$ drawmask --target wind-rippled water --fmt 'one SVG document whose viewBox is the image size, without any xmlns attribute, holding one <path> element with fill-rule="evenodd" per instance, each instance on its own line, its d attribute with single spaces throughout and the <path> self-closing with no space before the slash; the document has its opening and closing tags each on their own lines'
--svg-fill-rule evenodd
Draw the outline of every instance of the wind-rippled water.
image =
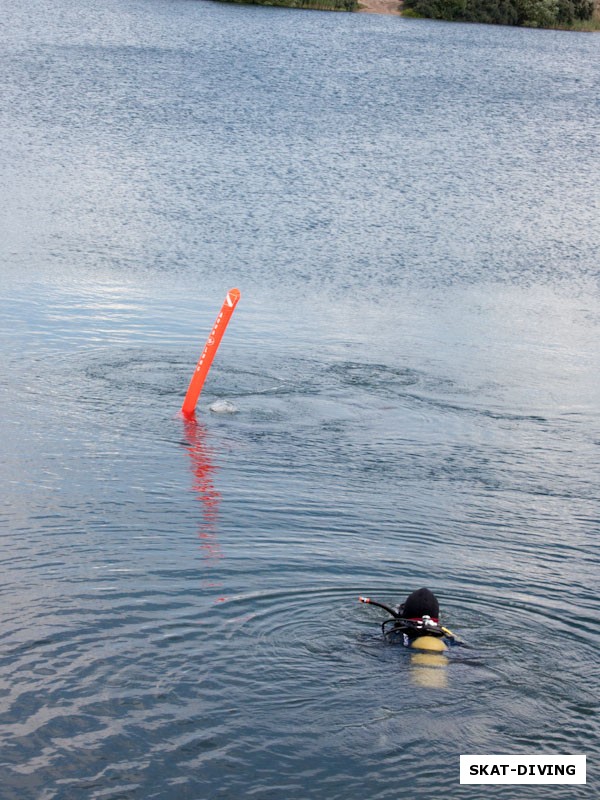
<svg viewBox="0 0 600 800">
<path fill-rule="evenodd" d="M 598 276 L 600 127 L 598 39 L 588 35 L 165 0 L 90 3 L 26 1 L 2 10 L 0 310 L 2 470 L 1 530 L 0 715 L 2 800 L 273 798 L 377 799 L 479 796 L 479 789 L 458 785 L 460 753 L 587 754 L 588 786 L 485 787 L 485 796 L 589 798 L 598 787 L 598 445 Z M 423 584 L 438 593 L 444 622 L 470 645 L 452 649 L 445 670 L 419 669 L 406 650 L 382 642 L 379 611 L 357 604 L 359 593 L 393 604 Z M 237 285 L 243 294 L 203 392 L 195 424 L 177 416 L 189 377 L 227 289 Z M 227 399 L 235 413 L 212 413 L 210 404 Z"/>
</svg>

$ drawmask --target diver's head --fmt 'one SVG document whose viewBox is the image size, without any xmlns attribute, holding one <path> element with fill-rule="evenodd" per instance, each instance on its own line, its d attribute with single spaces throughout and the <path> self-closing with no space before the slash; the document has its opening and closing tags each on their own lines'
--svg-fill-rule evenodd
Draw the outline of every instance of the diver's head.
<svg viewBox="0 0 600 800">
<path fill-rule="evenodd" d="M 439 613 L 439 604 L 437 599 L 433 593 L 427 588 L 422 588 L 411 593 L 400 607 L 399 614 L 402 618 L 412 620 L 420 620 L 425 616 L 429 616 L 434 622 L 438 623 Z"/>
</svg>

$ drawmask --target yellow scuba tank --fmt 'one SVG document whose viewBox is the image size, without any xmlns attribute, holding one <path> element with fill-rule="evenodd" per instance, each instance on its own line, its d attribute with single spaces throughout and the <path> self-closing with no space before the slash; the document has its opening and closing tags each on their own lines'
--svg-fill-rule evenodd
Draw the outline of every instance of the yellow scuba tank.
<svg viewBox="0 0 600 800">
<path fill-rule="evenodd" d="M 415 649 L 438 653 L 446 651 L 447 647 L 441 638 L 428 635 L 416 637 L 410 644 L 410 647 Z"/>
<path fill-rule="evenodd" d="M 432 636 L 420 636 L 411 642 L 410 647 L 418 651 L 411 654 L 411 679 L 415 685 L 427 688 L 441 689 L 447 687 L 447 674 L 445 668 L 448 664 L 448 658 L 443 654 L 447 649 L 445 643 L 440 638 Z"/>
</svg>

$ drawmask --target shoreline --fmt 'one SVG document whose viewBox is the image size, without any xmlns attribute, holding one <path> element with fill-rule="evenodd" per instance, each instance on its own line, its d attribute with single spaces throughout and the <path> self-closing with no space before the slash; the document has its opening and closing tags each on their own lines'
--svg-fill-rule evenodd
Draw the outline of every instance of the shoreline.
<svg viewBox="0 0 600 800">
<path fill-rule="evenodd" d="M 403 0 L 358 0 L 358 9 L 353 13 L 367 13 L 400 16 L 403 16 Z M 596 33 L 600 32 L 600 0 L 598 0 L 597 9 L 594 13 L 588 24 L 582 23 L 570 25 L 557 25 L 544 28 L 536 28 L 539 30 L 557 30 L 570 32 Z M 476 23 L 464 23 L 467 24 L 478 24 Z M 489 23 L 478 23 L 481 24 L 491 24 Z"/>
<path fill-rule="evenodd" d="M 461 24 L 508 25 L 508 23 L 479 22 L 475 20 L 470 21 L 452 20 L 422 16 L 410 9 L 404 15 L 404 0 L 347 0 L 292 0 L 216 0 L 222 2 L 249 5 L 276 6 L 301 9 L 305 10 L 376 14 L 444 22 L 454 22 Z M 594 0 L 595 5 L 592 17 L 588 20 L 577 20 L 570 23 L 558 23 L 546 25 L 529 24 L 525 23 L 517 26 L 529 29 L 587 33 L 600 33 L 600 0 Z"/>
</svg>

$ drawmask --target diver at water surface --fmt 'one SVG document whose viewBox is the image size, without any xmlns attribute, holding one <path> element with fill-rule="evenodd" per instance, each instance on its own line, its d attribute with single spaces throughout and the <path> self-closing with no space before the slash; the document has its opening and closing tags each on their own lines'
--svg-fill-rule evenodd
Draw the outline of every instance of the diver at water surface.
<svg viewBox="0 0 600 800">
<path fill-rule="evenodd" d="M 447 644 L 462 644 L 453 633 L 439 623 L 439 603 L 435 595 L 428 588 L 421 588 L 411 593 L 402 605 L 394 609 L 382 603 L 363 597 L 358 598 L 360 602 L 377 606 L 387 611 L 393 617 L 382 622 L 382 630 L 385 637 L 390 641 L 399 641 L 406 646 L 419 649 L 439 652 L 445 650 Z"/>
</svg>

